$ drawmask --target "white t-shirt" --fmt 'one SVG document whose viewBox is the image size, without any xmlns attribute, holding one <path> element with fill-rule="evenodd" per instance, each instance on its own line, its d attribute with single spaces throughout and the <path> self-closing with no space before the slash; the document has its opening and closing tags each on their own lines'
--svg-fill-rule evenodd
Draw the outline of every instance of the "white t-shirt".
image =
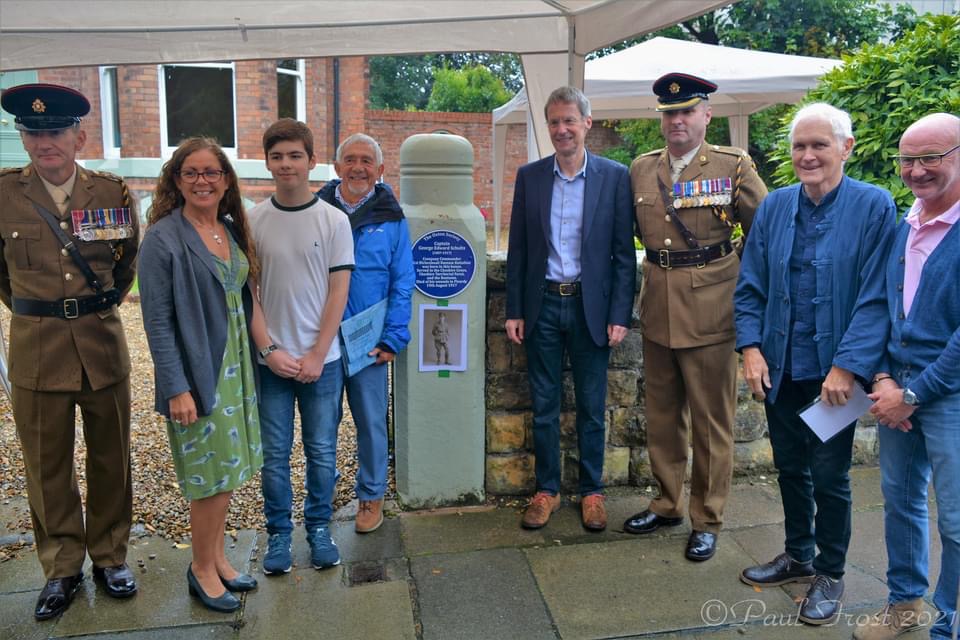
<svg viewBox="0 0 960 640">
<path fill-rule="evenodd" d="M 292 208 L 280 206 L 272 196 L 249 211 L 249 225 L 261 267 L 260 282 L 261 301 L 270 338 L 278 346 L 297 358 L 303 357 L 315 344 L 320 331 L 321 320 L 329 289 L 330 272 L 354 268 L 353 238 L 348 217 L 340 210 L 316 198 L 304 205 Z M 325 364 L 340 358 L 339 342 L 335 335 L 325 358 Z"/>
</svg>

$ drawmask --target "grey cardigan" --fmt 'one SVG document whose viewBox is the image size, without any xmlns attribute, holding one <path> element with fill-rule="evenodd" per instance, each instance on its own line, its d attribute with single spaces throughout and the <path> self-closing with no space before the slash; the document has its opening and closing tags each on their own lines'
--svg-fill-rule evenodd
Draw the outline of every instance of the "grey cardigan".
<svg viewBox="0 0 960 640">
<path fill-rule="evenodd" d="M 138 256 L 138 271 L 142 318 L 154 365 L 155 377 L 155 410 L 169 419 L 169 399 L 190 390 L 196 403 L 199 416 L 211 415 L 227 337 L 227 317 L 226 296 L 213 258 L 194 228 L 178 208 L 149 227 L 144 236 Z M 244 286 L 242 295 L 248 330 L 252 322 L 253 299 L 249 286 Z M 236 233 L 230 220 L 220 218 L 235 239 Z"/>
</svg>

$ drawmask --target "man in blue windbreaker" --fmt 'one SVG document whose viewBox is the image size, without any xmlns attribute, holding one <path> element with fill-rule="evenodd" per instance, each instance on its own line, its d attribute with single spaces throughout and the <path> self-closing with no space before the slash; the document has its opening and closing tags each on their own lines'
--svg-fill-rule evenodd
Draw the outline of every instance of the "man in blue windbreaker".
<svg viewBox="0 0 960 640">
<path fill-rule="evenodd" d="M 335 168 L 340 180 L 329 181 L 317 194 L 321 199 L 343 210 L 350 219 L 354 241 L 355 269 L 351 275 L 350 291 L 344 318 L 349 318 L 386 299 L 387 307 L 383 330 L 376 347 L 368 354 L 376 358 L 376 362 L 344 380 L 344 388 L 356 427 L 359 464 L 356 479 L 356 492 L 359 504 L 354 528 L 359 534 L 375 531 L 383 522 L 383 498 L 387 485 L 388 454 L 387 413 L 389 397 L 386 366 L 410 341 L 411 296 L 414 284 L 414 271 L 408 226 L 401 208 L 389 187 L 378 183 L 384 171 L 382 151 L 378 143 L 368 135 L 356 132 L 339 145 L 336 153 Z"/>
</svg>

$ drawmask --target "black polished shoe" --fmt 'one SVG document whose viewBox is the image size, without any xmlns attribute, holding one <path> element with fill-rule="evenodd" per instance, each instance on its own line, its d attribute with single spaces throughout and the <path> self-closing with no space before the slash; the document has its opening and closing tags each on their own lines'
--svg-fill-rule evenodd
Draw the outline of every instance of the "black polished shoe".
<svg viewBox="0 0 960 640">
<path fill-rule="evenodd" d="M 811 562 L 802 563 L 796 561 L 786 553 L 782 553 L 769 562 L 744 569 L 740 575 L 740 580 L 749 585 L 763 587 L 773 587 L 795 582 L 808 582 L 812 580 L 815 574 Z"/>
<path fill-rule="evenodd" d="M 715 554 L 717 545 L 717 534 L 711 532 L 701 531 L 692 531 L 688 539 L 685 552 L 686 558 L 692 561 L 699 562 L 709 560 Z"/>
<path fill-rule="evenodd" d="M 251 591 L 257 588 L 258 584 L 256 579 L 249 575 L 241 573 L 236 578 L 229 580 L 221 576 L 220 579 L 226 589 L 232 592 L 244 592 Z"/>
<path fill-rule="evenodd" d="M 817 575 L 802 602 L 798 617 L 802 622 L 813 625 L 821 625 L 830 623 L 837 619 L 841 609 L 841 599 L 844 592 L 844 584 L 842 579 L 835 580 L 825 575 Z"/>
<path fill-rule="evenodd" d="M 103 584 L 104 588 L 109 596 L 115 598 L 127 598 L 136 594 L 137 590 L 137 586 L 133 573 L 125 563 L 112 567 L 93 567 L 93 575 L 95 579 Z"/>
<path fill-rule="evenodd" d="M 35 619 L 40 620 L 46 620 L 60 615 L 68 608 L 83 579 L 82 572 L 74 576 L 49 579 L 42 590 L 37 601 L 35 609 Z"/>
<path fill-rule="evenodd" d="M 215 598 L 207 595 L 192 572 L 192 564 L 187 571 L 187 580 L 190 595 L 197 597 L 205 607 L 214 611 L 228 613 L 237 610 L 240 606 L 240 602 L 228 589 L 220 596 Z"/>
<path fill-rule="evenodd" d="M 679 525 L 683 522 L 683 517 L 667 517 L 661 516 L 648 509 L 632 516 L 624 522 L 623 529 L 626 533 L 637 534 L 647 534 L 655 531 L 662 527 L 671 527 Z"/>
</svg>

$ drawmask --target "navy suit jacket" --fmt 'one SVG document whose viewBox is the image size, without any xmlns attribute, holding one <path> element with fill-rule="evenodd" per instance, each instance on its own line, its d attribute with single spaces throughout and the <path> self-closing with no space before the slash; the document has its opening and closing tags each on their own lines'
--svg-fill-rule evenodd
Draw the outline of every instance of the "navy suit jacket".
<svg viewBox="0 0 960 640">
<path fill-rule="evenodd" d="M 590 335 L 598 347 L 608 344 L 607 324 L 630 326 L 636 278 L 636 254 L 634 245 L 632 195 L 628 170 L 623 165 L 587 152 L 581 248 L 581 298 Z M 554 159 L 552 155 L 521 167 L 517 174 L 510 225 L 507 265 L 507 319 L 524 319 L 526 337 L 530 336 L 538 318 L 545 290 L 549 243 Z"/>
</svg>

